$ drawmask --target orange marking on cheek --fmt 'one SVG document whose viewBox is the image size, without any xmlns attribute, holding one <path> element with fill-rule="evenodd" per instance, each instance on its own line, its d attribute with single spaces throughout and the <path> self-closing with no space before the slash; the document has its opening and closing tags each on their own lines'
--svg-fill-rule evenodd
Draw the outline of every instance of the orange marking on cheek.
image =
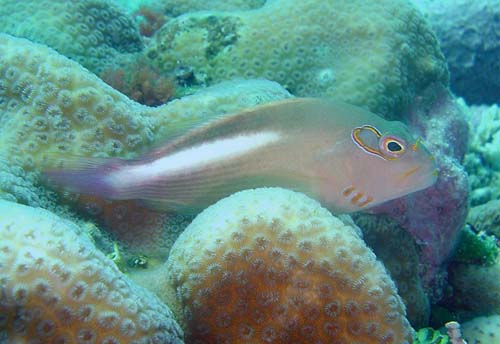
<svg viewBox="0 0 500 344">
<path fill-rule="evenodd" d="M 352 205 L 353 204 L 355 204 L 359 201 L 358 200 L 362 198 L 364 194 L 360 192 L 359 192 L 353 196 L 351 200 Z"/>
<path fill-rule="evenodd" d="M 358 204 L 358 205 L 360 208 L 365 206 L 373 201 L 373 197 L 369 196 L 364 201 Z"/>
<path fill-rule="evenodd" d="M 342 195 L 346 197 L 350 195 L 355 189 L 355 187 L 353 186 L 351 186 L 346 188 L 342 191 Z"/>
</svg>

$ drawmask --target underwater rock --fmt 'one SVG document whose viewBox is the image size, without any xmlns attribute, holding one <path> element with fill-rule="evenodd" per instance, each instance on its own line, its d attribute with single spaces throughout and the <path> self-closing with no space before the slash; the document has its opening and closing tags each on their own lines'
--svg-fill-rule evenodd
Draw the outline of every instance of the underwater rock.
<svg viewBox="0 0 500 344">
<path fill-rule="evenodd" d="M 500 10 L 498 0 L 442 0 L 438 1 L 428 0 L 412 0 L 426 16 L 437 35 L 443 52 L 445 56 L 450 70 L 451 88 L 454 93 L 463 98 L 470 104 L 492 104 L 500 102 Z"/>
<path fill-rule="evenodd" d="M 478 317 L 466 322 L 462 325 L 463 335 L 464 338 L 467 342 L 467 344 L 500 344 L 500 315 L 493 315 L 486 317 Z"/>
<path fill-rule="evenodd" d="M 299 193 L 277 188 L 266 188 L 239 192 L 216 203 L 199 214 L 177 240 L 165 265 L 157 272 L 154 289 L 165 300 L 171 300 L 174 313 L 183 320 L 188 341 L 219 342 L 253 342 L 272 341 L 278 343 L 303 342 L 317 342 L 410 343 L 412 331 L 405 317 L 404 306 L 389 275 L 370 249 L 365 245 L 352 221 L 346 216 L 345 223 L 333 216 L 315 201 Z"/>
<path fill-rule="evenodd" d="M 20 1 L 0 0 L 0 31 L 19 37 L 27 38 L 34 42 L 46 44 L 66 56 L 76 61 L 93 72 L 98 73 L 107 65 L 114 62 L 121 54 L 138 52 L 143 49 L 143 42 L 138 30 L 131 17 L 127 16 L 122 9 L 111 1 L 99 0 L 75 0 L 71 1 L 59 0 L 42 1 L 38 0 L 26 0 Z"/>
<path fill-rule="evenodd" d="M 388 0 L 372 2 L 358 0 L 352 1 L 307 1 L 277 0 L 268 2 L 261 8 L 249 11 L 231 12 L 200 12 L 188 13 L 170 20 L 157 32 L 144 52 L 154 65 L 168 74 L 180 66 L 191 68 L 199 81 L 210 85 L 225 80 L 239 77 L 248 78 L 261 77 L 278 82 L 297 96 L 333 96 L 391 118 L 400 117 L 400 112 L 413 97 L 433 82 L 448 83 L 447 68 L 435 37 L 418 11 L 409 2 Z"/>
<path fill-rule="evenodd" d="M 11 343 L 31 342 L 36 343 L 74 343 L 83 341 L 104 343 L 133 342 L 182 343 L 183 333 L 175 321 L 169 308 L 150 292 L 132 282 L 120 272 L 113 262 L 98 251 L 80 227 L 47 211 L 0 200 L 0 269 L 0 285 L 2 292 L 0 303 L 0 337 Z"/>
</svg>

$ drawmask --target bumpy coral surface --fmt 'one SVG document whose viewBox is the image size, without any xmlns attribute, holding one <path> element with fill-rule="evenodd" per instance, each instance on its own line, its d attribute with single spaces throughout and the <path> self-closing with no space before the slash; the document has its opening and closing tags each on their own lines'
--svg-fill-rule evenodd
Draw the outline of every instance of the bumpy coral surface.
<svg viewBox="0 0 500 344">
<path fill-rule="evenodd" d="M 421 16 L 408 2 L 388 0 L 380 1 L 308 1 L 276 0 L 269 1 L 261 8 L 252 11 L 230 12 L 199 12 L 189 13 L 169 21 L 157 33 L 144 53 L 157 66 L 169 74 L 179 67 L 192 67 L 198 80 L 210 84 L 237 77 L 251 78 L 262 77 L 279 82 L 297 96 L 332 95 L 348 102 L 365 106 L 378 113 L 394 116 L 409 99 L 432 82 L 447 83 L 447 69 L 434 36 Z"/>
<path fill-rule="evenodd" d="M 498 262 L 492 266 L 468 265 L 458 265 L 453 267 L 450 272 L 450 283 L 453 288 L 453 298 L 451 302 L 455 308 L 463 309 L 471 312 L 476 315 L 495 314 L 500 314 L 500 285 L 498 281 L 500 280 L 500 263 Z"/>
<path fill-rule="evenodd" d="M 396 291 L 394 284 L 374 255 L 365 245 L 355 228 L 334 217 L 315 201 L 301 194 L 282 189 L 272 188 L 242 191 L 218 202 L 201 213 L 180 236 L 173 247 L 163 273 L 167 285 L 175 291 L 177 306 L 173 308 L 184 321 L 189 341 L 195 343 L 229 342 L 234 343 L 290 343 L 294 342 L 327 343 L 407 343 L 411 341 L 410 327 L 404 315 L 404 306 Z M 168 299 L 167 289 L 163 285 L 163 297 Z"/>
<path fill-rule="evenodd" d="M 35 42 L 47 44 L 61 53 L 77 61 L 84 66 L 97 73 L 109 62 L 121 53 L 132 53 L 140 51 L 143 45 L 139 32 L 132 19 L 125 15 L 124 11 L 112 2 L 101 0 L 77 0 L 73 1 L 55 0 L 46 1 L 32 0 L 15 1 L 7 0 L 0 0 L 0 31 L 20 37 L 27 38 Z"/>
<path fill-rule="evenodd" d="M 178 1 L 176 0 L 157 0 L 152 2 L 151 6 L 161 8 L 166 13 L 172 16 L 177 16 L 184 13 L 197 11 L 208 10 L 224 11 L 245 10 L 255 9 L 263 6 L 266 2 L 266 0 L 213 0 L 209 1 L 189 0 Z"/>
<path fill-rule="evenodd" d="M 489 234 L 492 234 L 500 238 L 500 199 L 498 200 L 493 200 L 481 205 L 471 208 L 467 220 L 477 231 L 483 231 Z"/>
<path fill-rule="evenodd" d="M 468 113 L 468 121 L 471 128 L 470 135 L 470 148 L 465 160 L 465 166 L 470 176 L 471 188 L 471 203 L 473 206 L 483 204 L 491 200 L 500 199 L 500 108 L 496 105 L 491 106 L 470 106 Z"/>
<path fill-rule="evenodd" d="M 399 226 L 392 220 L 384 216 L 377 216 L 359 213 L 353 215 L 353 219 L 363 232 L 363 238 L 367 244 L 374 252 L 379 260 L 381 260 L 395 282 L 398 289 L 398 293 L 401 297 L 406 305 L 407 317 L 414 328 L 419 328 L 428 324 L 430 313 L 430 305 L 428 297 L 425 293 L 419 273 L 419 256 L 417 246 L 408 232 Z"/>
<path fill-rule="evenodd" d="M 467 341 L 467 344 L 500 344 L 500 315 L 494 315 L 492 316 L 475 318 L 463 324 L 462 326 L 464 339 Z"/>
<path fill-rule="evenodd" d="M 83 236 L 79 227 L 46 211 L 0 200 L 0 238 L 0 288 L 2 292 L 0 300 L 0 336 L 12 343 L 30 342 L 35 343 L 182 343 L 182 332 L 172 317 L 170 310 L 155 296 L 127 279 L 110 260 L 97 250 L 87 237 Z"/>
<path fill-rule="evenodd" d="M 500 102 L 500 80 L 498 76 L 500 72 L 500 42 L 499 38 L 500 30 L 500 8 L 498 0 L 443 0 L 439 1 L 429 0 L 413 0 L 427 16 L 440 41 L 443 52 L 446 57 L 450 69 L 451 87 L 456 94 L 465 98 L 469 104 L 490 104 Z"/>
<path fill-rule="evenodd" d="M 0 104 L 2 137 L 0 151 L 8 151 L 10 156 L 25 156 L 25 164 L 41 161 L 49 152 L 65 155 L 89 156 L 94 155 L 127 157 L 142 151 L 154 141 L 164 139 L 173 131 L 186 128 L 211 116 L 221 114 L 275 99 L 290 97 L 289 93 L 275 83 L 262 80 L 242 82 L 228 82 L 215 86 L 197 94 L 170 103 L 162 107 L 152 108 L 138 104 L 107 85 L 79 65 L 47 47 L 0 33 Z"/>
</svg>

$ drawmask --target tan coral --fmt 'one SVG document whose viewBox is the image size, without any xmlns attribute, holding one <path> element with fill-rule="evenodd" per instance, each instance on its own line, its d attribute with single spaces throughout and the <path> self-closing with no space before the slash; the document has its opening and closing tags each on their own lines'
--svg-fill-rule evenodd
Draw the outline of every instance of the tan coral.
<svg viewBox="0 0 500 344">
<path fill-rule="evenodd" d="M 491 315 L 493 316 L 482 317 L 478 317 L 471 320 L 467 322 L 462 325 L 463 338 L 467 341 L 467 344 L 500 344 L 500 315 Z"/>
<path fill-rule="evenodd" d="M 110 260 L 106 259 L 81 232 L 79 227 L 46 211 L 4 201 L 0 201 L 0 277 L 0 338 L 6 337 L 9 343 L 147 343 L 182 343 L 182 332 L 172 317 L 170 310 L 155 296 L 127 279 Z"/>
<path fill-rule="evenodd" d="M 167 301 L 173 296 L 168 291 L 175 291 L 177 305 L 172 308 L 183 320 L 191 343 L 218 343 L 222 342 L 251 343 L 333 342 L 338 343 L 411 343 L 411 329 L 404 315 L 404 307 L 389 276 L 370 250 L 366 247 L 355 228 L 334 217 L 315 201 L 301 194 L 282 189 L 272 188 L 243 191 L 218 202 L 201 213 L 181 235 L 175 243 L 160 279 L 156 290 Z"/>
<path fill-rule="evenodd" d="M 322 1 L 273 0 L 256 10 L 235 12 L 198 12 L 188 13 L 171 20 L 158 32 L 143 53 L 158 67 L 169 73 L 180 67 L 191 67 L 199 80 L 210 84 L 233 78 L 251 78 L 260 77 L 279 82 L 297 96 L 333 96 L 348 102 L 364 106 L 375 112 L 390 116 L 400 116 L 399 112 L 411 99 L 414 95 L 434 82 L 448 84 L 447 68 L 436 39 L 424 19 L 410 2 L 402 0 L 365 1 L 359 0 Z"/>
<path fill-rule="evenodd" d="M 138 52 L 144 47 L 140 34 L 131 17 L 128 17 L 120 7 L 116 6 L 113 2 L 101 0 L 75 0 L 71 1 L 59 0 L 26 0 L 20 1 L 0 0 L 0 31 L 29 39 L 35 42 L 46 44 L 62 54 L 71 58 L 96 73 L 101 71 L 106 65 L 113 64 L 123 58 L 121 54 Z"/>
</svg>

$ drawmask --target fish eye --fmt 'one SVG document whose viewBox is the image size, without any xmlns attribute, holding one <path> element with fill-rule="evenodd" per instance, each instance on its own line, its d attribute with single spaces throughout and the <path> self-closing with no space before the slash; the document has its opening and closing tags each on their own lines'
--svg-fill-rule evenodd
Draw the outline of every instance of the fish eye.
<svg viewBox="0 0 500 344">
<path fill-rule="evenodd" d="M 406 144 L 402 139 L 392 136 L 385 136 L 380 139 L 379 149 L 383 155 L 389 158 L 396 158 L 400 156 L 405 152 L 406 148 Z"/>
<path fill-rule="evenodd" d="M 392 152 L 398 152 L 402 150 L 403 150 L 403 148 L 398 142 L 394 141 L 389 141 L 386 145 L 387 149 Z"/>
</svg>

